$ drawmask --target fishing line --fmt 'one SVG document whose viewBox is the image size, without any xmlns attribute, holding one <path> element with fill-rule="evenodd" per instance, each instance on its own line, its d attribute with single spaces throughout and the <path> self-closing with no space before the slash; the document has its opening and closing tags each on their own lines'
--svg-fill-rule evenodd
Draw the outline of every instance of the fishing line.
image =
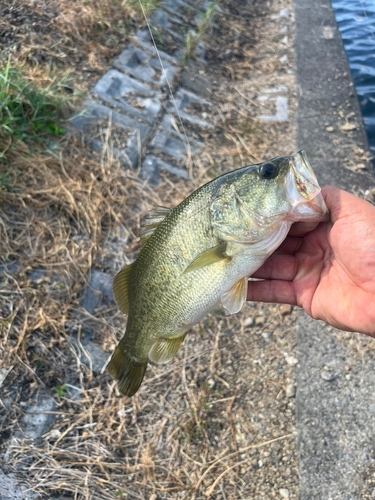
<svg viewBox="0 0 375 500">
<path fill-rule="evenodd" d="M 369 22 L 369 17 L 368 19 L 367 13 L 365 9 L 363 0 L 360 0 L 361 6 L 362 6 L 362 10 L 367 21 L 368 22 Z M 372 28 L 371 23 L 368 23 L 368 25 L 370 29 L 371 34 L 374 41 L 375 41 L 375 34 L 373 29 Z"/>
<path fill-rule="evenodd" d="M 191 152 L 191 148 L 189 140 L 187 136 L 185 128 L 183 124 L 182 119 L 176 104 L 171 86 L 168 80 L 167 74 L 164 67 L 160 54 L 156 45 L 152 31 L 144 9 L 141 0 L 138 0 L 146 23 L 156 52 L 161 66 L 162 72 L 166 80 L 171 98 L 175 109 L 179 119 L 179 123 L 183 132 L 183 138 L 179 130 L 177 130 L 178 134 L 184 143 L 186 149 L 188 154 L 187 166 L 189 173 L 190 177 L 192 177 L 192 171 L 190 163 L 194 165 L 194 161 Z"/>
</svg>

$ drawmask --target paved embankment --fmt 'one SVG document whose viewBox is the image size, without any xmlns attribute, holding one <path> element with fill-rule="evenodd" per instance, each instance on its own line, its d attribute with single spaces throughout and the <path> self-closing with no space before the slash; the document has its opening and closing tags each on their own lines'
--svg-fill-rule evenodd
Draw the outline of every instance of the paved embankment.
<svg viewBox="0 0 375 500">
<path fill-rule="evenodd" d="M 375 357 L 372 351 L 361 345 L 362 340 L 354 342 L 323 323 L 315 321 L 300 311 L 297 320 L 297 342 L 299 365 L 297 372 L 297 423 L 299 435 L 299 446 L 301 483 L 300 500 L 347 500 L 374 496 L 374 485 L 370 478 L 375 466 L 374 453 L 375 421 Z M 299 90 L 298 126 L 297 145 L 305 149 L 322 185 L 331 184 L 362 195 L 375 186 L 375 182 L 369 171 L 365 175 L 354 171 L 356 166 L 362 163 L 361 156 L 367 152 L 367 140 L 344 49 L 329 0 L 323 0 L 317 5 L 307 0 L 295 0 L 296 28 L 296 67 Z"/>
</svg>

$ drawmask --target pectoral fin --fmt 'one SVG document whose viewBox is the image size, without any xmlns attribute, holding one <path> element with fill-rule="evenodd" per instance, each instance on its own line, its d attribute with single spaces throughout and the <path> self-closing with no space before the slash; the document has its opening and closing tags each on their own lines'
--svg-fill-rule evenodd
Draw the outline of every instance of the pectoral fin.
<svg viewBox="0 0 375 500">
<path fill-rule="evenodd" d="M 187 333 L 187 332 L 179 337 L 172 339 L 160 339 L 156 341 L 150 350 L 148 356 L 151 361 L 157 364 L 164 364 L 168 362 L 173 359 L 181 345 Z"/>
<path fill-rule="evenodd" d="M 203 252 L 196 257 L 189 265 L 185 270 L 184 273 L 185 274 L 215 263 L 225 259 L 229 259 L 225 252 L 227 247 L 227 243 L 225 242 L 217 246 L 211 248 Z"/>
<path fill-rule="evenodd" d="M 239 312 L 241 309 L 243 304 L 246 300 L 247 294 L 248 279 L 249 278 L 245 277 L 236 282 L 230 289 L 222 295 L 221 300 L 224 307 L 229 314 L 233 314 Z"/>
<path fill-rule="evenodd" d="M 121 270 L 116 276 L 113 282 L 113 291 L 115 300 L 120 310 L 124 314 L 129 314 L 129 298 L 128 294 L 129 282 L 129 276 L 132 264 L 129 266 Z"/>
</svg>

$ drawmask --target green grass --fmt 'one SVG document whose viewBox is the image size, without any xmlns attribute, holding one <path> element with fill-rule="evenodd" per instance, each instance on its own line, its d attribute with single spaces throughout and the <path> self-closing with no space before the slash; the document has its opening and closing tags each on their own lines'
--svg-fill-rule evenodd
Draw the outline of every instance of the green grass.
<svg viewBox="0 0 375 500">
<path fill-rule="evenodd" d="M 22 68 L 13 68 L 9 58 L 7 63 L 0 71 L 0 136 L 9 138 L 9 147 L 5 150 L 0 152 L 0 161 L 5 162 L 8 149 L 21 140 L 26 143 L 33 142 L 47 144 L 53 136 L 61 136 L 65 131 L 61 125 L 63 121 L 63 113 L 72 97 L 66 94 L 65 90 L 68 84 L 69 77 L 65 76 L 61 77 L 53 76 L 51 71 L 48 79 L 49 83 L 42 89 L 38 88 L 31 80 L 25 78 L 22 73 Z"/>
<path fill-rule="evenodd" d="M 185 64 L 189 58 L 194 57 L 194 53 L 197 46 L 202 37 L 206 33 L 210 26 L 212 21 L 216 17 L 217 13 L 216 7 L 219 5 L 220 1 L 211 2 L 208 6 L 202 17 L 198 23 L 197 30 L 190 30 L 185 36 L 185 47 L 183 59 L 183 64 Z"/>
<path fill-rule="evenodd" d="M 143 15 L 143 11 L 147 17 L 158 7 L 161 2 L 161 0 L 123 0 L 123 1 L 122 5 L 125 6 L 127 4 L 136 10 L 138 14 L 142 17 Z M 140 4 L 142 4 L 142 8 L 141 6 Z M 142 9 L 143 6 L 143 10 Z"/>
</svg>

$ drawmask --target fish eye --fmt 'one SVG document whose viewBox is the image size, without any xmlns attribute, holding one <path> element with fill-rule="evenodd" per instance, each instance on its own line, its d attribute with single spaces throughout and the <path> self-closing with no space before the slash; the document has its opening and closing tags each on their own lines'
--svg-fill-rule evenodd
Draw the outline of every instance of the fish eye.
<svg viewBox="0 0 375 500">
<path fill-rule="evenodd" d="M 272 163 L 264 163 L 260 168 L 259 172 L 261 177 L 265 179 L 273 179 L 277 176 L 279 171 L 277 167 Z"/>
</svg>

